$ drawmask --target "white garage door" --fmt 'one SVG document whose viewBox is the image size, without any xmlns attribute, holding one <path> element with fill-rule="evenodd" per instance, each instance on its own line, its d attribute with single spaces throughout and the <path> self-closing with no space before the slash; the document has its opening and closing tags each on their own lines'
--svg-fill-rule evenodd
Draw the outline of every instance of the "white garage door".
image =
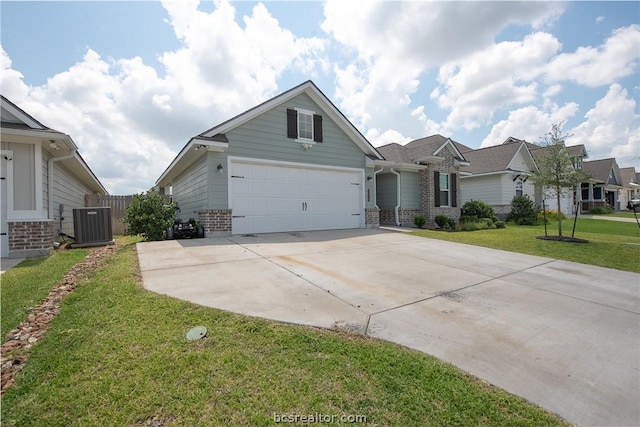
<svg viewBox="0 0 640 427">
<path fill-rule="evenodd" d="M 334 229 L 360 228 L 362 219 L 362 202 L 363 198 L 362 172 L 355 170 L 319 168 L 321 167 L 263 164 L 232 160 L 230 168 L 230 203 L 232 211 L 232 233 L 238 234 Z"/>
</svg>

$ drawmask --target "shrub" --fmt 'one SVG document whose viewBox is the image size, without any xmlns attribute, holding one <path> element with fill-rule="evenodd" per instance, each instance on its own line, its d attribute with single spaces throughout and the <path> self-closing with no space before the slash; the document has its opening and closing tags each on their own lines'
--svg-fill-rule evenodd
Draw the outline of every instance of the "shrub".
<svg viewBox="0 0 640 427">
<path fill-rule="evenodd" d="M 560 211 L 555 210 L 551 210 L 543 211 L 541 210 L 538 214 L 538 221 L 542 223 L 544 222 L 545 217 L 546 217 L 547 222 L 553 221 L 557 221 L 559 214 L 561 219 L 565 219 L 567 217 Z"/>
<path fill-rule="evenodd" d="M 128 225 L 128 233 L 134 235 L 142 235 L 148 240 L 162 240 L 165 234 L 165 230 L 172 224 L 175 213 L 175 204 L 167 205 L 164 196 L 150 189 L 147 193 L 136 194 L 132 203 L 127 208 L 124 220 Z"/>
<path fill-rule="evenodd" d="M 494 225 L 499 229 L 502 229 L 506 227 L 506 225 L 504 221 L 498 220 L 500 221 L 496 221 Z"/>
<path fill-rule="evenodd" d="M 522 196 L 517 196 L 512 199 L 511 206 L 511 210 L 507 216 L 507 221 L 512 221 L 519 225 L 534 225 L 538 223 L 538 215 L 533 201 L 527 194 Z"/>
<path fill-rule="evenodd" d="M 608 214 L 613 213 L 613 209 L 609 207 L 599 206 L 601 207 L 596 207 L 589 210 L 589 213 L 592 214 Z"/>
<path fill-rule="evenodd" d="M 448 222 L 448 218 L 450 218 L 446 215 L 436 215 L 434 219 L 435 223 L 441 228 L 445 228 Z"/>
<path fill-rule="evenodd" d="M 447 226 L 452 229 L 455 229 L 457 221 L 453 218 L 449 217 L 447 219 Z"/>
<path fill-rule="evenodd" d="M 482 218 L 488 218 L 492 219 L 496 216 L 494 211 L 492 207 L 485 203 L 479 200 L 470 200 L 463 205 L 461 209 L 461 213 L 460 222 L 473 222 L 477 221 Z"/>
<path fill-rule="evenodd" d="M 426 222 L 426 220 L 424 216 L 420 215 L 414 217 L 414 223 L 418 228 L 422 228 Z"/>
<path fill-rule="evenodd" d="M 487 229 L 489 228 L 485 222 L 464 222 L 461 227 L 462 231 L 476 231 L 480 230 Z"/>
</svg>

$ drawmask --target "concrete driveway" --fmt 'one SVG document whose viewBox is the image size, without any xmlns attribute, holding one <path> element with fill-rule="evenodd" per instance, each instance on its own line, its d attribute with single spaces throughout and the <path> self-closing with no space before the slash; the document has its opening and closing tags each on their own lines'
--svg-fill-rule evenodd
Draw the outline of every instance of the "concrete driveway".
<svg viewBox="0 0 640 427">
<path fill-rule="evenodd" d="M 424 238 L 382 230 L 349 230 L 294 233 L 284 233 L 137 244 L 144 285 L 146 289 L 207 306 L 281 321 L 323 327 L 341 326 L 410 347 L 437 357 L 581 425 L 640 425 L 640 278 L 638 274 Z"/>
</svg>

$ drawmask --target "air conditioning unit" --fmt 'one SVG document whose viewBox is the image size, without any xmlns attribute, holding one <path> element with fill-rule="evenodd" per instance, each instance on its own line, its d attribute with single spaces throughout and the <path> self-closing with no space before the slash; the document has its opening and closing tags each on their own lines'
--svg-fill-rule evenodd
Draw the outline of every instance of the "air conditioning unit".
<svg viewBox="0 0 640 427">
<path fill-rule="evenodd" d="M 75 247 L 81 247 L 102 246 L 114 243 L 112 230 L 111 215 L 111 207 L 92 207 L 90 208 L 73 208 L 73 214 L 75 243 L 70 246 Z"/>
</svg>

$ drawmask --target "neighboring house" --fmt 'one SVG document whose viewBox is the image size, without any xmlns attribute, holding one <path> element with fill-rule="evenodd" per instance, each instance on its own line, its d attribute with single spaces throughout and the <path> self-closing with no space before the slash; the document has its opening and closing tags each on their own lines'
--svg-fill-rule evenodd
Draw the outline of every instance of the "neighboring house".
<svg viewBox="0 0 640 427">
<path fill-rule="evenodd" d="M 379 214 L 375 204 L 374 174 L 375 162 L 384 158 L 318 88 L 313 82 L 308 81 L 190 139 L 156 182 L 157 187 L 170 194 L 180 208 L 179 215 L 184 219 L 199 218 L 208 235 L 239 234 L 375 227 L 379 226 Z"/>
<path fill-rule="evenodd" d="M 586 212 L 597 207 L 609 207 L 618 210 L 625 207 L 620 204 L 618 192 L 624 188 L 620 170 L 614 158 L 603 159 L 583 162 L 583 170 L 587 175 L 591 177 L 587 182 L 582 183 L 581 188 L 582 212 Z"/>
<path fill-rule="evenodd" d="M 503 144 L 475 150 L 462 146 L 461 149 L 469 164 L 461 169 L 461 204 L 471 200 L 480 200 L 490 205 L 499 216 L 503 217 L 510 212 L 512 199 L 516 196 L 529 195 L 534 201 L 536 197 L 535 187 L 529 178 L 537 169 L 535 162 L 525 141 L 509 137 Z"/>
<path fill-rule="evenodd" d="M 14 258 L 46 255 L 52 251 L 55 239 L 62 233 L 73 235 L 73 208 L 85 207 L 85 194 L 90 193 L 108 194 L 106 190 L 87 165 L 78 152 L 78 148 L 68 135 L 46 127 L 1 95 L 0 139 L 1 143 L 1 211 L 0 215 L 1 229 L 1 256 Z"/>
<path fill-rule="evenodd" d="M 458 143 L 441 135 L 433 135 L 428 137 L 415 140 L 403 145 L 393 143 L 378 148 L 379 152 L 385 157 L 385 161 L 377 161 L 375 173 L 376 179 L 376 198 L 380 213 L 380 224 L 413 225 L 415 216 L 422 215 L 430 225 L 434 223 L 435 216 L 442 214 L 458 219 L 460 215 L 460 168 L 470 164 L 458 148 Z"/>
<path fill-rule="evenodd" d="M 577 187 L 574 189 L 565 188 L 560 198 L 560 208 L 557 206 L 558 202 L 554 189 L 545 189 L 545 191 L 538 190 L 536 193 L 536 204 L 542 209 L 542 199 L 544 196 L 545 206 L 546 210 L 560 210 L 566 215 L 571 215 L 575 213 L 575 207 L 577 202 L 581 200 L 580 194 Z M 570 158 L 574 170 L 582 170 L 584 161 L 588 156 L 585 146 L 581 144 L 573 146 L 566 146 L 566 153 Z M 545 154 L 546 147 L 528 143 L 528 146 L 535 161 L 539 161 Z"/>
<path fill-rule="evenodd" d="M 621 168 L 620 173 L 622 181 L 623 189 L 620 190 L 619 199 L 621 209 L 625 209 L 630 200 L 640 200 L 640 178 L 634 167 L 628 167 L 626 168 Z"/>
</svg>

